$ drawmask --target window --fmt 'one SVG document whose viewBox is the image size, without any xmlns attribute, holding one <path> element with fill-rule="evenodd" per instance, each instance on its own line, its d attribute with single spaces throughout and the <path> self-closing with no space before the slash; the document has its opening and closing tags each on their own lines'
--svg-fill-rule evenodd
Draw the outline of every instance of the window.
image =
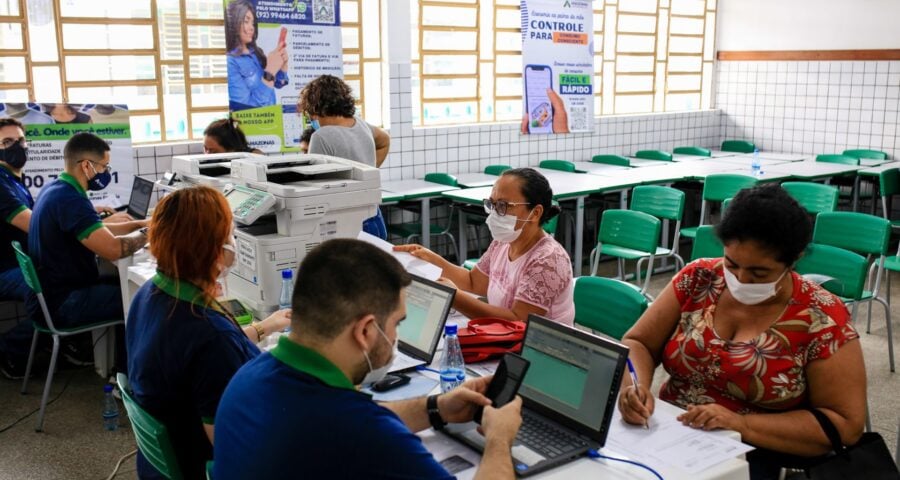
<svg viewBox="0 0 900 480">
<path fill-rule="evenodd" d="M 0 0 L 0 101 L 35 101 L 89 103 L 109 101 L 128 104 L 131 114 L 132 138 L 135 143 L 183 140 L 200 137 L 207 123 L 228 113 L 223 0 L 27 0 Z M 381 0 L 341 0 L 345 76 L 358 96 L 361 113 L 373 124 L 382 124 L 381 86 L 382 82 Z"/>
<path fill-rule="evenodd" d="M 518 0 L 417 0 L 412 3 L 413 35 L 413 123 L 422 126 L 517 120 L 522 116 L 522 75 L 520 14 Z M 595 0 L 594 21 L 595 83 L 595 113 L 599 115 L 707 109 L 710 105 L 715 35 L 715 0 Z"/>
</svg>

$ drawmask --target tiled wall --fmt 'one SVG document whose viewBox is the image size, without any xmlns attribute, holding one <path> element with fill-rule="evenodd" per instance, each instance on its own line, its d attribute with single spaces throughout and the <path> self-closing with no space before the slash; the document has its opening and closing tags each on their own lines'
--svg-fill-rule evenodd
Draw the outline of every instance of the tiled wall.
<svg viewBox="0 0 900 480">
<path fill-rule="evenodd" d="M 718 63 L 716 86 L 716 107 L 724 113 L 723 137 L 752 139 L 763 150 L 805 153 L 838 153 L 849 148 L 869 148 L 886 151 L 893 158 L 900 156 L 900 133 L 897 129 L 900 106 L 900 61 L 798 61 L 794 62 L 772 61 L 728 61 Z"/>
</svg>

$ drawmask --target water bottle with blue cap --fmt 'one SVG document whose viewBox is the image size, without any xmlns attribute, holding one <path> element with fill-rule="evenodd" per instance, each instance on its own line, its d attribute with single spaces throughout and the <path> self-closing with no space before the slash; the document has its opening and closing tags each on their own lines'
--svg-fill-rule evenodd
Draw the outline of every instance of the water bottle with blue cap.
<svg viewBox="0 0 900 480">
<path fill-rule="evenodd" d="M 753 176 L 760 177 L 762 173 L 761 167 L 761 163 L 759 155 L 759 151 L 758 148 L 754 148 L 752 159 L 751 168 Z"/>
<path fill-rule="evenodd" d="M 282 271 L 282 286 L 279 301 L 279 309 L 290 309 L 292 300 L 293 288 L 292 269 L 289 268 Z M 284 332 L 290 332 L 290 327 L 286 327 Z"/>
<path fill-rule="evenodd" d="M 465 382 L 465 365 L 461 348 L 457 334 L 457 325 L 453 324 L 445 324 L 445 343 L 440 365 L 440 377 L 441 391 L 445 393 L 461 385 Z"/>
</svg>

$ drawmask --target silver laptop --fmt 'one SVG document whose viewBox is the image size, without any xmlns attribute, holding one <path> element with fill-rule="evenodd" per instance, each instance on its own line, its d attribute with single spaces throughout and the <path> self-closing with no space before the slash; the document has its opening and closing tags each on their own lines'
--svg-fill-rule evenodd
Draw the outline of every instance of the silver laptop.
<svg viewBox="0 0 900 480">
<path fill-rule="evenodd" d="M 617 342 L 596 336 L 531 314 L 522 353 L 531 364 L 518 393 L 523 399 L 523 422 L 512 448 L 513 463 L 518 476 L 530 475 L 573 460 L 582 455 L 589 449 L 597 449 L 605 444 L 628 354 L 628 347 Z M 484 437 L 476 431 L 477 425 L 471 422 L 464 424 L 451 424 L 446 429 L 448 434 L 479 451 L 483 451 Z"/>
<path fill-rule="evenodd" d="M 429 364 L 432 362 L 456 293 L 454 289 L 412 274 L 412 282 L 406 289 L 406 318 L 398 325 L 399 345 L 399 353 L 391 365 L 390 372 L 398 372 Z"/>
</svg>

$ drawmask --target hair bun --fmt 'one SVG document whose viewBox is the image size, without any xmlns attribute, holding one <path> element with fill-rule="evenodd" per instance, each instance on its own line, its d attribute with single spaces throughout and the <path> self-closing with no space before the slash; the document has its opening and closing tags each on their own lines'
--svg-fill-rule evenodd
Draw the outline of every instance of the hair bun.
<svg viewBox="0 0 900 480">
<path fill-rule="evenodd" d="M 548 209 L 547 207 L 547 212 L 545 215 L 546 219 L 548 220 L 558 215 L 562 212 L 561 206 L 553 204 Z"/>
</svg>

